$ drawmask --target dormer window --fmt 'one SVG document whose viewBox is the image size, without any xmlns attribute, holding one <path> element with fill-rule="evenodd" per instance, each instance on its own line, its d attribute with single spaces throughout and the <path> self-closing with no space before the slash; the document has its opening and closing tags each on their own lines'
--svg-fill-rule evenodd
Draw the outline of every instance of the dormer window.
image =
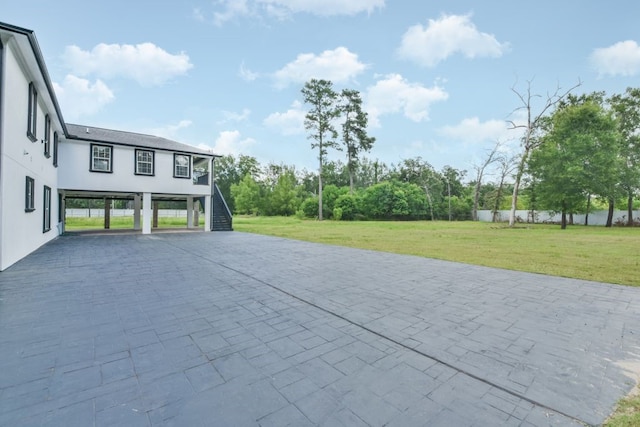
<svg viewBox="0 0 640 427">
<path fill-rule="evenodd" d="M 174 154 L 174 178 L 182 178 L 191 179 L 191 156 L 183 154 Z"/>
</svg>

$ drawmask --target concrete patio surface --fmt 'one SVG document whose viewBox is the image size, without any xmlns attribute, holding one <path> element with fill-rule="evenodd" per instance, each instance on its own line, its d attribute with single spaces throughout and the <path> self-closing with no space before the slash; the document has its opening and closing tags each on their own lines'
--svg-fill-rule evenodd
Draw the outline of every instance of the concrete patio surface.
<svg viewBox="0 0 640 427">
<path fill-rule="evenodd" d="M 601 424 L 613 409 L 616 401 L 634 388 L 640 369 L 640 289 L 635 288 L 494 269 L 442 261 L 331 246 L 236 232 L 133 235 L 81 235 L 60 237 L 0 274 L 0 425 L 5 426 L 368 426 L 572 426 Z"/>
</svg>

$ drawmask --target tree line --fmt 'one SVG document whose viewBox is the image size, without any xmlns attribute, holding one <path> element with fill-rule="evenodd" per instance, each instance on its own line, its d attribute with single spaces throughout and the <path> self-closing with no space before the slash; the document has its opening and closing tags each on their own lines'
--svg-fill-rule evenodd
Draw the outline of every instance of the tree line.
<svg viewBox="0 0 640 427">
<path fill-rule="evenodd" d="M 627 224 L 633 226 L 633 209 L 639 207 L 636 199 L 640 190 L 640 89 L 629 88 L 625 93 L 607 97 L 604 92 L 576 95 L 571 93 L 580 83 L 563 92 L 559 88 L 545 99 L 538 111 L 533 110 L 531 86 L 521 93 L 512 88 L 526 113 L 527 120 L 523 123 L 510 122 L 513 129 L 523 128 L 519 152 L 505 150 L 502 142 L 497 142 L 480 163 L 473 165 L 473 174 L 447 166 L 438 171 L 423 157 L 407 158 L 394 165 L 365 157 L 376 139 L 367 135 L 367 114 L 363 111 L 360 93 L 349 88 L 335 93 L 331 81 L 311 79 L 301 90 L 309 109 L 305 119 L 305 127 L 318 160 L 318 170 L 297 170 L 294 165 L 274 164 L 262 165 L 252 156 L 224 156 L 216 161 L 216 180 L 232 211 L 239 214 L 268 215 L 295 215 L 318 219 L 477 220 L 478 209 L 493 210 L 495 221 L 499 210 L 511 209 L 510 225 L 515 224 L 515 209 L 547 210 L 561 214 L 563 229 L 574 214 L 608 208 L 610 226 L 614 207 L 625 205 L 628 211 Z M 344 152 L 343 160 L 329 160 L 329 153 Z"/>
</svg>

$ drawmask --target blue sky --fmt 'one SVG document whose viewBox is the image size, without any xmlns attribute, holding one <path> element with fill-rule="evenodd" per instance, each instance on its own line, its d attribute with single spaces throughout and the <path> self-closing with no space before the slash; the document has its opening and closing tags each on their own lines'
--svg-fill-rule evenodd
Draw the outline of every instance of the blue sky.
<svg viewBox="0 0 640 427">
<path fill-rule="evenodd" d="M 608 94 L 621 93 L 629 86 L 640 86 L 640 3 L 634 0 L 576 0 L 524 2 L 503 1 L 313 0 L 142 0 L 138 1 L 34 0 L 26 1 L 0 0 L 0 21 L 35 30 L 66 122 L 160 135 L 192 145 L 213 149 L 217 154 L 244 154 L 254 156 L 262 163 L 283 163 L 313 170 L 318 163 L 302 125 L 305 113 L 300 88 L 312 77 L 332 80 L 336 89 L 348 88 L 360 91 L 369 117 L 369 132 L 377 141 L 368 157 L 390 164 L 419 155 L 439 170 L 446 165 L 471 171 L 497 142 L 516 145 L 518 133 L 508 129 L 507 120 L 521 120 L 516 110 L 521 104 L 511 87 L 525 93 L 530 80 L 532 93 L 543 95 L 583 82 L 575 93 L 603 90 Z M 330 151 L 329 160 L 344 160 L 344 152 Z"/>
</svg>

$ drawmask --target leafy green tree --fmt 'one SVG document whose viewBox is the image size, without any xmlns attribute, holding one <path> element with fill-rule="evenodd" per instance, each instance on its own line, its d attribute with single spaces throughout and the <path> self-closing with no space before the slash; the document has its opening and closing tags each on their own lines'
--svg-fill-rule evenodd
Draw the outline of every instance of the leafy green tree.
<svg viewBox="0 0 640 427">
<path fill-rule="evenodd" d="M 339 107 L 344 119 L 342 126 L 342 141 L 346 149 L 347 155 L 347 166 L 349 174 L 349 184 L 350 192 L 354 193 L 354 178 L 357 166 L 359 154 L 363 151 L 369 151 L 375 142 L 375 138 L 368 136 L 366 129 L 368 122 L 367 113 L 362 110 L 362 100 L 359 92 L 354 90 L 347 89 L 343 89 L 340 96 L 340 103 Z"/>
<path fill-rule="evenodd" d="M 338 94 L 333 90 L 333 85 L 331 81 L 325 80 L 312 79 L 306 83 L 301 91 L 304 98 L 304 102 L 311 106 L 305 117 L 304 125 L 306 130 L 311 132 L 307 137 L 313 140 L 311 147 L 318 149 L 318 159 L 319 163 L 318 174 L 318 219 L 323 220 L 322 181 L 323 164 L 328 148 L 336 148 L 337 144 L 336 140 L 337 134 L 333 123 L 340 113 L 337 103 Z"/>
<path fill-rule="evenodd" d="M 295 214 L 299 207 L 301 202 L 300 192 L 297 186 L 296 178 L 294 173 L 292 170 L 288 170 L 278 176 L 277 181 L 269 197 L 271 214 L 275 215 L 288 216 Z"/>
<path fill-rule="evenodd" d="M 237 158 L 232 155 L 228 155 L 215 159 L 214 172 L 215 180 L 231 211 L 235 213 L 235 208 L 234 199 L 231 193 L 231 185 L 239 183 L 248 173 L 256 180 L 260 171 L 259 162 L 252 156 L 241 155 Z"/>
<path fill-rule="evenodd" d="M 616 121 L 618 130 L 621 136 L 620 141 L 621 170 L 620 177 L 620 185 L 626 196 L 627 200 L 627 225 L 630 226 L 634 225 L 633 218 L 634 197 L 640 190 L 640 89 L 636 88 L 628 88 L 623 95 L 617 94 L 609 99 Z"/>
<path fill-rule="evenodd" d="M 332 213 L 335 206 L 335 202 L 340 196 L 349 192 L 348 187 L 338 187 L 332 184 L 330 184 L 325 186 L 324 190 L 324 194 L 323 205 L 325 216 L 330 217 Z"/>
<path fill-rule="evenodd" d="M 552 117 L 550 130 L 543 137 L 541 146 L 532 153 L 529 163 L 529 170 L 536 181 L 536 197 L 543 200 L 546 205 L 562 215 L 561 228 L 565 229 L 567 225 L 567 214 L 578 212 L 584 209 L 588 194 L 600 196 L 608 200 L 614 193 L 615 184 L 618 180 L 618 136 L 614 119 L 597 102 L 587 101 L 582 104 L 570 105 L 556 111 Z"/>
<path fill-rule="evenodd" d="M 235 212 L 241 214 L 257 214 L 260 212 L 261 198 L 261 190 L 260 186 L 252 176 L 248 172 L 243 179 L 239 183 L 231 185 L 231 194 L 235 203 Z"/>
<path fill-rule="evenodd" d="M 337 161 L 328 161 L 324 163 L 322 177 L 323 175 L 323 186 L 332 184 L 338 187 L 344 187 L 349 185 L 349 172 L 347 166 L 339 160 Z"/>
<path fill-rule="evenodd" d="M 385 181 L 367 188 L 364 193 L 362 199 L 362 211 L 368 217 L 376 219 L 407 219 L 424 217 L 425 212 L 426 200 L 422 189 L 414 184 L 395 181 Z"/>
<path fill-rule="evenodd" d="M 515 223 L 515 218 L 521 181 L 526 171 L 528 161 L 533 151 L 539 146 L 540 140 L 537 136 L 543 121 L 547 114 L 568 95 L 572 90 L 581 85 L 581 81 L 563 93 L 559 86 L 553 94 L 548 95 L 542 105 L 537 114 L 534 111 L 534 100 L 540 96 L 531 93 L 531 81 L 528 81 L 526 91 L 518 91 L 514 85 L 511 89 L 513 93 L 517 96 L 521 104 L 514 112 L 524 112 L 526 119 L 525 123 L 516 123 L 510 120 L 511 129 L 517 129 L 523 131 L 523 135 L 521 139 L 521 149 L 515 171 L 515 181 L 513 187 L 512 200 L 509 221 L 509 226 L 513 227 Z"/>
<path fill-rule="evenodd" d="M 415 184 L 424 190 L 430 214 L 431 221 L 435 220 L 434 211 L 438 209 L 442 201 L 442 191 L 444 187 L 442 183 L 442 177 L 428 162 L 419 157 L 403 160 L 398 166 L 396 173 L 397 179 L 403 182 Z"/>
<path fill-rule="evenodd" d="M 459 170 L 447 165 L 442 170 L 441 175 L 443 191 L 443 196 L 447 201 L 447 216 L 449 221 L 453 220 L 454 211 L 453 210 L 452 197 L 462 198 L 464 195 L 464 185 L 462 184 L 462 180 L 466 174 L 466 170 Z"/>
<path fill-rule="evenodd" d="M 305 217 L 310 218 L 317 218 L 318 211 L 317 207 L 318 207 L 318 196 L 313 196 L 304 200 L 301 205 L 300 209 Z"/>
<path fill-rule="evenodd" d="M 354 220 L 361 213 L 359 208 L 360 204 L 360 197 L 356 194 L 343 194 L 337 198 L 334 205 L 334 209 L 341 209 L 341 220 Z"/>
</svg>

